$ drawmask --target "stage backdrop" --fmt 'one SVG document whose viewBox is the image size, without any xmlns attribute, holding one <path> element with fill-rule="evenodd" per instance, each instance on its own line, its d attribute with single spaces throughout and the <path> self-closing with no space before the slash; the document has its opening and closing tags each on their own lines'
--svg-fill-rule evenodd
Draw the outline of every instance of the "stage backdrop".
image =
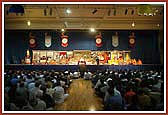
<svg viewBox="0 0 168 115">
<path fill-rule="evenodd" d="M 5 31 L 4 42 L 4 54 L 5 52 L 4 58 L 5 64 L 10 64 L 14 63 L 18 64 L 22 62 L 20 61 L 25 57 L 27 48 L 28 50 L 29 48 L 31 52 L 32 49 L 41 50 L 58 50 L 56 51 L 62 50 L 66 51 L 73 50 L 122 50 L 131 50 L 131 54 L 132 58 L 139 59 L 141 59 L 143 63 L 148 64 L 160 64 L 160 54 L 158 46 L 158 31 L 140 30 L 134 30 L 135 36 L 135 47 L 130 49 L 128 40 L 129 36 L 132 31 L 128 30 L 129 31 L 123 30 L 124 31 L 118 30 L 120 31 L 114 30 L 104 30 L 100 32 L 102 32 L 102 36 L 103 44 L 101 47 L 96 47 L 95 38 L 96 34 L 90 33 L 89 31 L 85 30 L 86 31 L 82 30 L 81 31 L 77 30 L 67 30 L 66 35 L 68 35 L 69 36 L 68 41 L 68 46 L 66 47 L 62 47 L 61 44 L 61 31 L 51 30 L 7 30 Z M 113 47 L 112 42 L 112 36 L 115 35 L 115 32 L 118 32 L 119 39 L 119 43 L 118 47 Z M 31 32 L 33 37 L 34 36 L 35 36 L 36 42 L 36 47 L 32 48 L 29 45 L 29 34 Z M 52 43 L 50 47 L 46 47 L 45 44 L 45 35 L 46 31 L 52 38 L 51 43 Z"/>
</svg>

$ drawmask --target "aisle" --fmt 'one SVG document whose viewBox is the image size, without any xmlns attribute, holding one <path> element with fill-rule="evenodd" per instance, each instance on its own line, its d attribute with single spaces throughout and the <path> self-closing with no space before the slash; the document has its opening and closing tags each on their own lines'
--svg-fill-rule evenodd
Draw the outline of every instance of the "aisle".
<svg viewBox="0 0 168 115">
<path fill-rule="evenodd" d="M 68 92 L 70 96 L 66 99 L 64 103 L 59 105 L 56 105 L 56 110 L 63 110 L 67 111 L 65 110 L 74 111 L 86 111 L 101 110 L 103 109 L 102 100 L 103 99 L 99 98 L 96 94 L 95 96 L 94 90 L 93 90 L 91 81 L 82 79 L 81 78 L 79 79 L 74 79 L 70 87 Z"/>
</svg>

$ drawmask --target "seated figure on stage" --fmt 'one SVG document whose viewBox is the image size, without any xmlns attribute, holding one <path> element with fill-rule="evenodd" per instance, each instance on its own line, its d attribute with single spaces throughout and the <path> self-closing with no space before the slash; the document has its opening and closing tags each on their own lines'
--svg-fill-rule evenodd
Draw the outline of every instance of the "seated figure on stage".
<svg viewBox="0 0 168 115">
<path fill-rule="evenodd" d="M 139 58 L 137 62 L 138 65 L 142 65 L 142 62 Z"/>
<path fill-rule="evenodd" d="M 138 64 L 137 63 L 135 59 L 132 59 L 132 64 L 134 65 Z"/>
<path fill-rule="evenodd" d="M 78 65 L 86 65 L 86 60 L 85 62 L 84 58 L 81 57 L 79 61 L 78 60 Z"/>
</svg>

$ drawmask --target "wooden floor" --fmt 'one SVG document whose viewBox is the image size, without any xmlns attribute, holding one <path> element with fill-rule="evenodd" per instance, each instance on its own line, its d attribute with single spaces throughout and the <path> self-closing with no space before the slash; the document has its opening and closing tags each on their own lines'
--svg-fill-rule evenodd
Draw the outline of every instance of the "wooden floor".
<svg viewBox="0 0 168 115">
<path fill-rule="evenodd" d="M 90 80 L 85 80 L 81 78 L 79 79 L 74 79 L 68 91 L 68 92 L 70 96 L 66 99 L 64 103 L 59 105 L 56 105 L 55 109 L 58 111 L 94 111 L 103 110 L 103 108 L 102 99 L 97 96 L 94 92 L 94 89 L 92 88 L 92 84 Z"/>
</svg>

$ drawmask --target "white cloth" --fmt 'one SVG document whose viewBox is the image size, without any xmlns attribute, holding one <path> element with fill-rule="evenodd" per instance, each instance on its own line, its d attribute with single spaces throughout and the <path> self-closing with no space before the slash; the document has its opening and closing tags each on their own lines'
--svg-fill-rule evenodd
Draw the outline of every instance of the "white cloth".
<svg viewBox="0 0 168 115">
<path fill-rule="evenodd" d="M 74 78 L 79 78 L 80 74 L 79 76 L 79 72 L 74 72 L 73 75 Z"/>
<path fill-rule="evenodd" d="M 60 104 L 58 103 L 63 103 L 65 99 L 70 95 L 68 94 L 64 94 L 64 88 L 60 86 L 56 86 L 54 89 L 54 92 L 53 97 L 55 101 L 55 103 Z"/>
<path fill-rule="evenodd" d="M 91 75 L 93 75 L 89 72 L 85 72 L 84 75 L 84 79 L 91 79 Z"/>
</svg>

